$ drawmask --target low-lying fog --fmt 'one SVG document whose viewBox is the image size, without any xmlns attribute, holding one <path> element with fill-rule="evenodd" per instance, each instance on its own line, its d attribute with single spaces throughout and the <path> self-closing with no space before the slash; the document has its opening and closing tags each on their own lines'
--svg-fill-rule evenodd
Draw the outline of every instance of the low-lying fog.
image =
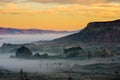
<svg viewBox="0 0 120 80">
<path fill-rule="evenodd" d="M 13 55 L 8 53 L 9 54 L 6 54 L 0 53 L 0 67 L 14 71 L 20 71 L 21 67 L 24 71 L 29 72 L 34 72 L 47 73 L 58 72 L 62 70 L 60 69 L 65 69 L 70 67 L 76 64 L 82 65 L 93 64 L 97 63 L 100 61 L 98 60 L 74 60 L 56 59 L 55 60 L 49 59 L 33 60 L 28 60 L 18 59 L 14 59 L 10 58 L 10 55 Z M 33 42 L 41 40 L 50 40 L 60 37 L 67 35 L 69 34 L 42 34 L 40 35 L 0 35 L 0 45 L 2 45 L 4 43 L 15 43 L 19 44 L 22 43 L 26 43 Z M 15 55 L 15 53 L 12 54 Z"/>
<path fill-rule="evenodd" d="M 62 68 L 63 69 L 68 69 L 70 67 L 74 66 L 75 64 L 80 65 L 84 65 L 93 64 L 101 62 L 103 62 L 98 59 L 84 60 L 78 60 L 62 59 L 46 59 L 32 60 L 16 59 L 10 58 L 10 55 L 12 54 L 0 54 L 0 67 L 2 67 L 9 70 L 17 72 L 20 71 L 21 67 L 25 72 L 34 72 L 45 73 L 49 73 L 60 72 Z"/>
<path fill-rule="evenodd" d="M 17 35 L 0 35 L 0 46 L 4 43 L 11 43 L 16 44 L 29 43 L 38 41 L 43 40 L 51 40 L 65 36 L 70 34 L 72 33 L 68 33 L 64 34 L 41 34 L 27 35 L 21 35 L 23 34 Z"/>
</svg>

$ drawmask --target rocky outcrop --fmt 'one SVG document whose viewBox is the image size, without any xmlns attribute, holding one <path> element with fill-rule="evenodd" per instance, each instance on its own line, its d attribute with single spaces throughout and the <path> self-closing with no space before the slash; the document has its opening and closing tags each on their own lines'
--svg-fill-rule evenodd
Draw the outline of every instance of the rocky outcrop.
<svg viewBox="0 0 120 80">
<path fill-rule="evenodd" d="M 85 28 L 81 31 L 78 33 L 73 34 L 68 36 L 53 40 L 53 41 L 60 42 L 76 42 L 87 43 L 87 44 L 89 43 L 100 44 L 98 45 L 103 44 L 120 44 L 120 36 L 119 38 L 120 32 L 120 20 L 116 20 L 114 21 L 98 22 L 92 22 L 88 24 L 86 28 Z"/>
<path fill-rule="evenodd" d="M 18 49 L 15 56 L 18 57 L 31 57 L 32 55 L 32 53 L 30 49 L 24 46 L 23 46 L 19 48 Z"/>
</svg>

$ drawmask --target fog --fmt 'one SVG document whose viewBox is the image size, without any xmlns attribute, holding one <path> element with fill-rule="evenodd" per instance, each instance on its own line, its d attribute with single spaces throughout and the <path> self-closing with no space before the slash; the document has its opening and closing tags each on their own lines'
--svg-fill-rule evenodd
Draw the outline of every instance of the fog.
<svg viewBox="0 0 120 80">
<path fill-rule="evenodd" d="M 96 59 L 95 61 L 94 59 L 88 60 L 78 60 L 62 59 L 45 59 L 33 60 L 17 59 L 10 58 L 10 55 L 12 54 L 1 54 L 0 57 L 0 67 L 2 67 L 9 70 L 17 72 L 21 70 L 19 69 L 22 69 L 26 72 L 33 72 L 46 73 L 50 73 L 61 72 L 61 69 L 65 69 L 66 67 L 66 69 L 75 65 L 76 64 L 83 65 L 94 64 L 99 62 L 100 61 Z"/>
<path fill-rule="evenodd" d="M 21 35 L 23 34 L 19 35 L 0 35 L 0 46 L 4 43 L 10 43 L 17 44 L 28 43 L 35 42 L 41 40 L 51 40 L 65 36 L 70 34 L 71 33 L 68 33 L 64 34 L 41 34 L 27 35 Z"/>
<path fill-rule="evenodd" d="M 77 60 L 61 59 L 46 59 L 32 60 L 28 60 L 20 59 L 10 58 L 10 55 L 15 55 L 15 53 L 11 54 L 7 53 L 8 54 L 2 54 L 4 53 L 0 54 L 0 67 L 5 68 L 3 69 L 8 69 L 12 71 L 20 71 L 20 69 L 22 69 L 26 72 L 32 72 L 47 73 L 61 72 L 62 69 L 66 69 L 75 65 L 76 64 L 81 65 L 85 65 L 99 63 L 99 62 L 105 62 L 105 59 L 104 61 L 101 59 L 102 60 L 98 59 L 84 60 Z M 67 34 L 43 34 L 39 35 L 0 35 L 0 38 L 3 38 L 1 39 L 0 40 L 0 45 L 2 45 L 4 43 L 18 43 L 16 44 L 26 43 L 33 42 L 41 40 L 50 40 L 64 36 L 69 35 Z M 107 60 L 106 62 L 108 62 Z"/>
</svg>

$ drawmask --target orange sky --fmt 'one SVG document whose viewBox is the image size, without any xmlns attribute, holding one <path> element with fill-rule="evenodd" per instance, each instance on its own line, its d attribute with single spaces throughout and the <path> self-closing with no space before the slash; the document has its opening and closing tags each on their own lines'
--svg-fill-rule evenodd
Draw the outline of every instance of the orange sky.
<svg viewBox="0 0 120 80">
<path fill-rule="evenodd" d="M 78 30 L 84 28 L 87 24 L 88 22 L 99 21 L 113 20 L 120 19 L 120 0 L 81 0 L 0 0 L 0 26 L 2 27 L 21 28 L 35 28 L 39 29 L 56 30 Z"/>
</svg>

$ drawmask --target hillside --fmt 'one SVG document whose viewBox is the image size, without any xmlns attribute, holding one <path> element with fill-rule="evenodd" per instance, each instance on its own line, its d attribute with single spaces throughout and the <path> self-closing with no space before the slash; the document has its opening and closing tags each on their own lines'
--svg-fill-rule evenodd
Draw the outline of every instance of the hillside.
<svg viewBox="0 0 120 80">
<path fill-rule="evenodd" d="M 120 42 L 120 35 L 119 37 L 120 33 L 120 20 L 116 20 L 114 21 L 98 22 L 94 22 L 88 23 L 87 27 L 82 30 L 78 33 L 77 33 L 67 36 L 57 39 L 56 39 L 52 41 L 59 42 L 76 42 L 87 43 L 102 44 L 119 44 Z"/>
<path fill-rule="evenodd" d="M 60 31 L 48 30 L 34 29 L 22 29 L 10 28 L 6 28 L 0 27 L 0 33 L 1 35 L 6 34 L 43 34 L 48 33 L 46 34 L 52 33 L 57 34 L 58 33 L 62 33 L 60 34 L 65 33 L 74 33 L 78 31 Z"/>
<path fill-rule="evenodd" d="M 87 25 L 88 26 L 79 32 L 68 36 L 67 36 L 57 39 L 50 41 L 40 41 L 32 43 L 26 44 L 12 44 L 4 43 L 0 48 L 0 50 L 2 53 L 7 52 L 5 53 L 9 52 L 13 52 L 12 53 L 16 51 L 18 47 L 25 45 L 29 48 L 34 52 L 51 53 L 55 53 L 60 54 L 58 53 L 63 53 L 64 49 L 67 48 L 79 46 L 81 46 L 86 52 L 99 53 L 97 52 L 101 53 L 97 55 L 102 55 L 100 54 L 104 52 L 112 53 L 114 52 L 116 56 L 116 54 L 120 54 L 119 52 L 120 50 L 120 36 L 119 38 L 120 30 L 120 20 L 116 20 L 114 21 L 98 22 L 92 22 Z"/>
</svg>

